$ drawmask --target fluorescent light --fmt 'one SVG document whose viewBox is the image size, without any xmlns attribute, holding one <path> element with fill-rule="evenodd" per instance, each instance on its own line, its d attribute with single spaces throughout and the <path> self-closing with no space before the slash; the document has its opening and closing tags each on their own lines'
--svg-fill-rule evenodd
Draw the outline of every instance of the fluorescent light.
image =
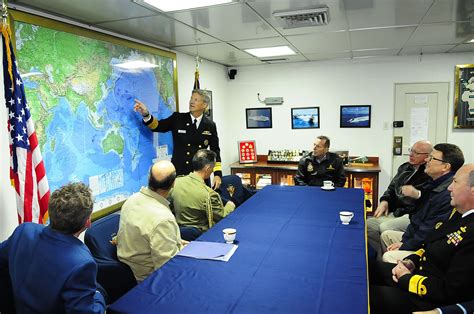
<svg viewBox="0 0 474 314">
<path fill-rule="evenodd" d="M 137 69 L 150 68 L 154 68 L 158 65 L 139 60 L 134 60 L 136 61 L 128 61 L 123 63 L 117 64 L 112 65 L 123 69 Z"/>
<path fill-rule="evenodd" d="M 287 46 L 279 46 L 275 47 L 260 48 L 250 49 L 245 49 L 245 51 L 255 56 L 260 58 L 265 57 L 272 57 L 277 56 L 292 55 L 296 54 L 294 51 Z"/>
<path fill-rule="evenodd" d="M 198 0 L 200 1 L 192 0 L 144 0 L 144 2 L 159 9 L 160 10 L 165 12 L 182 10 L 209 6 L 221 4 L 228 3 L 232 2 L 232 0 Z"/>
</svg>

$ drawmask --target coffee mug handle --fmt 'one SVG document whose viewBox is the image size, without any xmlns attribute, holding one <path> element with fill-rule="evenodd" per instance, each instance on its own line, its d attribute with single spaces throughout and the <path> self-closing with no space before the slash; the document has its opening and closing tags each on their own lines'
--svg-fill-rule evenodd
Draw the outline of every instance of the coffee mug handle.
<svg viewBox="0 0 474 314">
<path fill-rule="evenodd" d="M 351 220 L 354 216 L 354 213 L 351 213 Z"/>
<path fill-rule="evenodd" d="M 334 187 L 334 182 L 331 182 L 331 186 Z"/>
</svg>

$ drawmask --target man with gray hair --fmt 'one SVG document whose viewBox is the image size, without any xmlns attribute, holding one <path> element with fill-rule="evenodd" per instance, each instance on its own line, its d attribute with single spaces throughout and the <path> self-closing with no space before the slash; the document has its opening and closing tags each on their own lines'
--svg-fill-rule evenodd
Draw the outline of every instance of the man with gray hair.
<svg viewBox="0 0 474 314">
<path fill-rule="evenodd" d="M 50 226 L 46 226 L 33 223 L 24 223 L 17 227 L 9 239 L 0 244 L 0 313 L 7 313 L 15 312 L 22 313 L 104 313 L 106 308 L 104 298 L 98 290 L 96 279 L 97 273 L 97 266 L 89 250 L 78 237 L 84 230 L 90 226 L 93 203 L 92 194 L 88 187 L 82 183 L 70 183 L 54 191 L 49 201 Z"/>
<path fill-rule="evenodd" d="M 121 211 L 119 230 L 117 234 L 117 255 L 120 261 L 130 266 L 137 281 L 141 282 L 155 270 L 159 268 L 180 251 L 183 246 L 178 225 L 174 216 L 169 207 L 168 196 L 174 184 L 176 176 L 176 170 L 171 162 L 165 160 L 156 162 L 150 169 L 148 187 L 142 187 L 140 191 L 129 197 L 123 205 Z"/>
<path fill-rule="evenodd" d="M 150 113 L 145 104 L 135 98 L 134 110 L 142 115 L 144 124 L 154 132 L 166 132 L 171 131 L 173 138 L 173 150 L 172 161 L 176 168 L 177 175 L 186 175 L 193 171 L 192 164 L 192 158 L 197 151 L 202 148 L 208 148 L 216 153 L 216 162 L 213 170 L 214 174 L 214 178 L 212 187 L 216 190 L 221 184 L 222 170 L 219 143 L 216 124 L 204 115 L 210 103 L 210 98 L 206 91 L 198 89 L 194 89 L 189 104 L 189 113 L 183 113 L 175 112 L 167 118 L 158 120 Z"/>
<path fill-rule="evenodd" d="M 380 260 L 383 253 L 381 249 L 380 237 L 383 232 L 388 230 L 405 231 L 410 222 L 408 215 L 415 207 L 416 200 L 406 196 L 401 193 L 401 187 L 404 185 L 411 185 L 418 187 L 432 180 L 425 172 L 426 159 L 432 151 L 433 147 L 429 141 L 422 140 L 414 143 L 409 150 L 409 160 L 401 165 L 398 169 L 396 174 L 391 181 L 387 189 L 380 199 L 380 203 L 375 211 L 373 217 L 367 218 L 367 226 L 368 242 L 371 247 L 377 251 Z"/>
<path fill-rule="evenodd" d="M 230 200 L 224 205 L 219 194 L 207 186 L 204 182 L 211 174 L 215 164 L 216 155 L 212 150 L 202 149 L 197 151 L 193 158 L 192 163 L 194 171 L 188 175 L 176 179 L 175 187 L 171 193 L 172 202 L 177 222 L 180 226 L 183 239 L 190 241 L 195 239 L 203 232 L 207 231 L 216 222 L 220 220 L 235 209 L 235 204 Z"/>
</svg>

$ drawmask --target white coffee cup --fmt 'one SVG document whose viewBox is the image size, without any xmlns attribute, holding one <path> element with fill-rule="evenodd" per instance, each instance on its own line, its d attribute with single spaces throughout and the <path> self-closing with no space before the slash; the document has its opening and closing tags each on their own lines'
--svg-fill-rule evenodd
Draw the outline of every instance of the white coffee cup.
<svg viewBox="0 0 474 314">
<path fill-rule="evenodd" d="M 342 223 L 342 224 L 347 225 L 349 224 L 351 220 L 354 216 L 354 213 L 349 211 L 341 211 L 340 214 L 340 219 Z"/>
<path fill-rule="evenodd" d="M 335 188 L 334 187 L 334 183 L 331 181 L 323 181 L 323 187 L 327 189 Z"/>
<path fill-rule="evenodd" d="M 233 243 L 236 237 L 236 234 L 237 230 L 233 228 L 225 228 L 227 229 L 223 229 L 223 233 L 224 239 L 226 242 L 227 243 Z"/>
</svg>

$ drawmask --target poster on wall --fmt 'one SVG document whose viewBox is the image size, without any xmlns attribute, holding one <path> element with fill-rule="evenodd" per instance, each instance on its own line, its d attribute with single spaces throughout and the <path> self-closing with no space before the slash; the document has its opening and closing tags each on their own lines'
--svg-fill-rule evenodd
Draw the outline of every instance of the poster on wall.
<svg viewBox="0 0 474 314">
<path fill-rule="evenodd" d="M 454 112 L 454 119 L 453 128 L 474 128 L 474 64 L 465 64 L 463 65 L 457 65 L 455 71 L 455 89 Z"/>
<path fill-rule="evenodd" d="M 15 11 L 12 12 L 18 65 L 23 78 L 26 96 L 36 128 L 51 191 L 71 181 L 81 181 L 89 185 L 95 197 L 94 212 L 95 217 L 111 210 L 118 204 L 147 183 L 149 167 L 157 157 L 157 149 L 167 147 L 169 156 L 172 152 L 172 134 L 153 133 L 143 124 L 141 116 L 133 110 L 134 100 L 138 99 L 145 103 L 152 114 L 159 119 L 167 117 L 177 110 L 177 99 L 175 54 L 66 24 Z"/>
<path fill-rule="evenodd" d="M 305 107 L 303 108 L 291 108 L 291 113 L 292 129 L 301 129 L 320 128 L 320 122 L 319 107 Z"/>
<path fill-rule="evenodd" d="M 340 128 L 370 128 L 371 124 L 371 105 L 340 105 Z"/>
<path fill-rule="evenodd" d="M 272 128 L 272 109 L 270 108 L 247 108 L 246 111 L 246 125 L 247 129 L 268 128 Z"/>
</svg>

